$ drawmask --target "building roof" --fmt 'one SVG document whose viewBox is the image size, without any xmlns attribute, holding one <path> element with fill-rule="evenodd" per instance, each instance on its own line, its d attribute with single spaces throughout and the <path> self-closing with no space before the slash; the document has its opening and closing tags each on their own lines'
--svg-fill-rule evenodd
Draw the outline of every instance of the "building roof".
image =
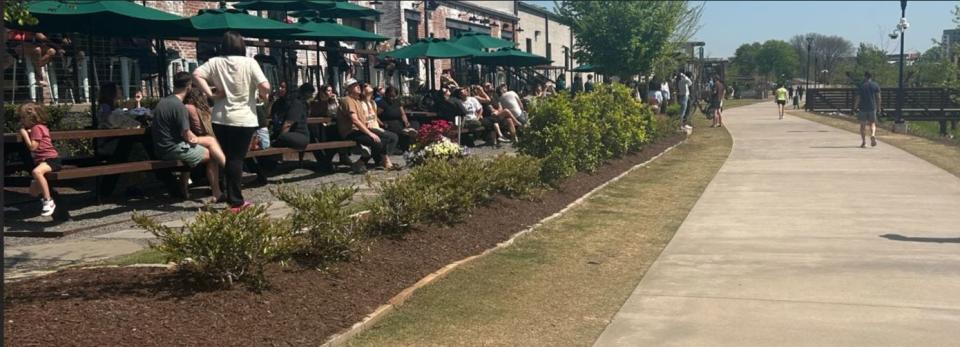
<svg viewBox="0 0 960 347">
<path fill-rule="evenodd" d="M 536 5 L 527 3 L 523 1 L 519 1 L 517 7 L 519 11 L 523 11 L 532 14 L 548 18 L 548 19 L 565 25 L 570 25 L 566 20 L 555 13 L 546 9 L 546 8 Z"/>
</svg>

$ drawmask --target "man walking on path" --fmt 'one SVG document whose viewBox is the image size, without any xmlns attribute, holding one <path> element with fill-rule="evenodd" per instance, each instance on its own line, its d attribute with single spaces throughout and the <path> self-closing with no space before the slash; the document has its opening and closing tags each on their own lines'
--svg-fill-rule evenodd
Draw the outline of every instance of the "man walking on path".
<svg viewBox="0 0 960 347">
<path fill-rule="evenodd" d="M 781 84 L 778 89 L 777 88 L 775 92 L 776 98 L 776 102 L 778 106 L 779 114 L 779 119 L 782 120 L 784 116 L 784 110 L 787 99 L 788 91 L 785 87 Z"/>
<path fill-rule="evenodd" d="M 871 146 L 877 146 L 876 135 L 877 114 L 880 108 L 881 102 L 880 86 L 872 79 L 872 75 L 868 72 L 864 73 L 865 80 L 859 87 L 855 96 L 853 112 L 856 114 L 860 124 L 860 132 L 862 140 L 861 148 L 866 148 L 866 127 L 869 123 L 870 131 Z"/>
</svg>

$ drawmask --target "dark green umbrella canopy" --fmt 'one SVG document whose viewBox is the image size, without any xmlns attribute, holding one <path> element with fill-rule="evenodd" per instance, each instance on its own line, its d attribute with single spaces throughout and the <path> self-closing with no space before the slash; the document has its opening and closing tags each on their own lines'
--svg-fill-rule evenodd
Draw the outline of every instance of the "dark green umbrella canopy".
<svg viewBox="0 0 960 347">
<path fill-rule="evenodd" d="M 81 33 L 108 36 L 140 36 L 144 37 L 153 36 L 172 28 L 185 29 L 189 24 L 186 18 L 128 1 L 106 0 L 48 0 L 46 1 L 33 1 L 28 4 L 29 13 L 38 19 L 38 25 L 32 26 L 16 27 L 24 30 L 51 33 Z"/>
<path fill-rule="evenodd" d="M 525 52 L 515 48 L 502 48 L 494 52 L 484 52 L 474 56 L 471 60 L 475 63 L 485 65 L 519 67 L 546 65 L 551 63 L 552 61 L 544 57 Z"/>
<path fill-rule="evenodd" d="M 198 15 L 189 18 L 193 30 L 193 36 L 216 36 L 228 31 L 234 31 L 246 37 L 259 38 L 268 38 L 304 32 L 305 31 L 294 25 L 247 14 L 243 11 L 234 9 L 206 9 L 200 11 Z"/>
<path fill-rule="evenodd" d="M 455 44 L 445 39 L 431 38 L 420 40 L 413 44 L 393 51 L 382 54 L 382 56 L 390 58 L 406 59 L 429 58 L 441 59 L 468 57 L 483 53 L 482 52 L 466 47 Z"/>
<path fill-rule="evenodd" d="M 233 5 L 234 8 L 246 10 L 264 10 L 287 11 L 294 11 L 320 9 L 327 9 L 335 6 L 334 2 L 330 0 L 251 0 L 239 2 Z"/>
<path fill-rule="evenodd" d="M 286 36 L 286 38 L 317 41 L 325 41 L 329 40 L 334 41 L 385 41 L 391 38 L 348 26 L 342 25 L 329 21 L 322 21 L 306 19 L 302 19 L 296 26 L 306 32 Z"/>
<path fill-rule="evenodd" d="M 292 15 L 297 17 L 314 18 L 357 18 L 379 16 L 381 12 L 370 8 L 358 5 L 345 1 L 338 0 L 338 1 L 327 0 L 326 2 L 332 5 L 327 8 L 321 8 L 310 10 L 294 12 Z"/>
<path fill-rule="evenodd" d="M 582 65 L 577 67 L 571 70 L 573 72 L 595 72 L 595 70 L 599 67 L 596 67 L 591 64 L 584 64 Z"/>
<path fill-rule="evenodd" d="M 457 39 L 452 41 L 457 44 L 479 50 L 489 49 L 510 48 L 515 47 L 515 42 L 497 38 L 496 38 L 484 33 L 470 32 L 461 34 Z"/>
</svg>

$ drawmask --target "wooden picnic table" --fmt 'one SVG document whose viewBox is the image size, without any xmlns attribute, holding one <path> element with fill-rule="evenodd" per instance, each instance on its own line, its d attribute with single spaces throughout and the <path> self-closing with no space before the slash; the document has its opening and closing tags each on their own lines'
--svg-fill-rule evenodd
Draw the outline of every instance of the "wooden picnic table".
<svg viewBox="0 0 960 347">
<path fill-rule="evenodd" d="M 144 135 L 147 130 L 144 128 L 133 128 L 129 129 L 92 129 L 78 130 L 50 131 L 51 140 L 72 140 L 79 139 L 104 138 Z M 4 133 L 4 143 L 16 143 L 23 142 L 19 132 L 12 133 Z M 331 122 L 331 118 L 327 117 L 310 117 L 307 124 L 325 124 Z"/>
<path fill-rule="evenodd" d="M 98 129 L 80 130 L 50 131 L 51 140 L 69 140 L 95 138 L 117 137 L 128 136 L 135 136 L 145 134 L 145 128 L 133 128 L 131 129 Z M 4 133 L 4 143 L 16 143 L 23 142 L 19 132 L 13 133 Z"/>
</svg>

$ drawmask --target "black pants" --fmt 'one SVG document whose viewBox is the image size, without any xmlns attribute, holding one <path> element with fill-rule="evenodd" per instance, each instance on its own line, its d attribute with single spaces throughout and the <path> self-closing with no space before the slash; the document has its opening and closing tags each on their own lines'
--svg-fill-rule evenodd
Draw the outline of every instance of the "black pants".
<svg viewBox="0 0 960 347">
<path fill-rule="evenodd" d="M 310 140 L 308 136 L 305 134 L 289 131 L 279 135 L 275 141 L 274 146 L 292 148 L 300 150 L 304 149 L 308 145 Z"/>
<path fill-rule="evenodd" d="M 238 207 L 243 205 L 244 201 L 242 193 L 242 173 L 243 163 L 251 142 L 253 136 L 256 131 L 257 127 L 241 127 L 213 124 L 213 130 L 222 148 L 226 158 L 226 164 L 224 172 L 226 202 L 232 207 Z"/>
<path fill-rule="evenodd" d="M 389 150 L 395 150 L 398 139 L 397 135 L 391 132 L 383 130 L 377 131 L 373 130 L 381 140 L 379 143 L 375 142 L 371 137 L 359 131 L 355 131 L 347 135 L 345 139 L 354 141 L 358 144 L 370 148 L 372 157 L 378 165 L 383 164 L 383 160 L 387 154 Z"/>
<path fill-rule="evenodd" d="M 387 130 L 399 136 L 397 147 L 404 151 L 408 150 L 410 145 L 415 142 L 416 139 L 411 138 L 402 134 L 402 130 L 405 128 L 403 122 L 400 120 L 388 120 L 384 122 Z M 414 129 L 419 129 L 420 127 L 419 123 L 415 121 L 410 121 L 410 127 Z"/>
</svg>

